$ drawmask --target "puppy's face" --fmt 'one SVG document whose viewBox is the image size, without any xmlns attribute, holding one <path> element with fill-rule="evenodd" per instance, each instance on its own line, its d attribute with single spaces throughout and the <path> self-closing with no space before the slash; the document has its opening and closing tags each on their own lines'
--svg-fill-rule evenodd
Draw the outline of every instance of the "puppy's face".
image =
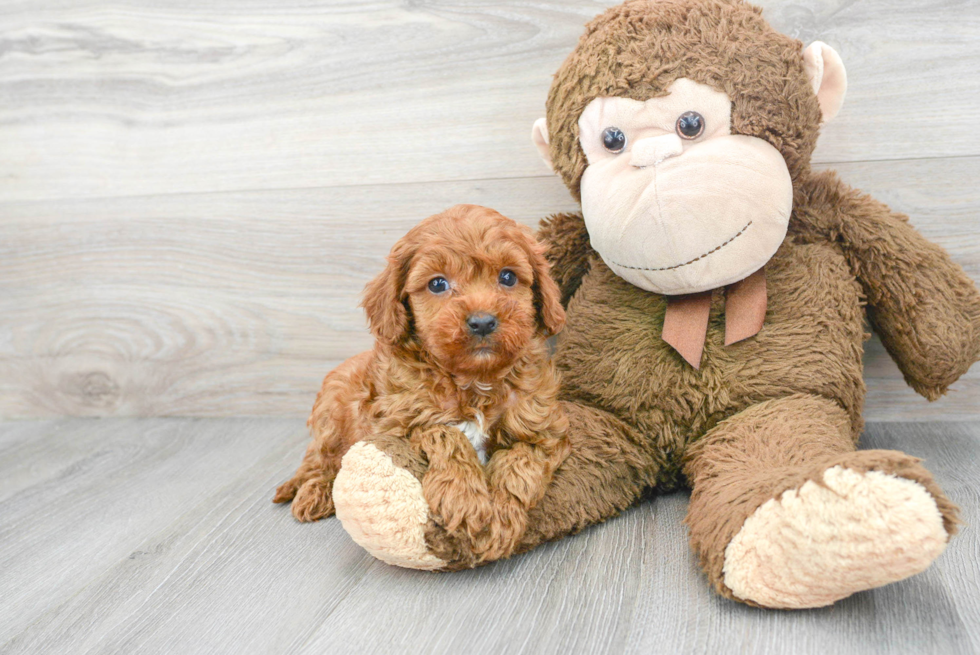
<svg viewBox="0 0 980 655">
<path fill-rule="evenodd" d="M 455 373 L 479 376 L 490 375 L 511 365 L 532 341 L 560 330 L 564 320 L 556 286 L 548 275 L 542 248 L 527 229 L 491 210 L 472 206 L 459 206 L 422 222 L 396 245 L 388 264 L 403 280 L 397 295 L 407 310 L 406 333 L 411 332 L 421 344 L 444 368 Z M 364 302 L 371 316 L 371 289 L 372 283 Z M 383 322 L 370 318 L 373 326 Z"/>
<path fill-rule="evenodd" d="M 446 243 L 423 246 L 414 259 L 406 283 L 406 287 L 417 336 L 425 348 L 448 370 L 463 373 L 491 373 L 513 362 L 535 336 L 536 321 L 533 294 L 534 274 L 526 253 L 512 239 L 485 238 L 476 242 L 455 238 Z"/>
</svg>

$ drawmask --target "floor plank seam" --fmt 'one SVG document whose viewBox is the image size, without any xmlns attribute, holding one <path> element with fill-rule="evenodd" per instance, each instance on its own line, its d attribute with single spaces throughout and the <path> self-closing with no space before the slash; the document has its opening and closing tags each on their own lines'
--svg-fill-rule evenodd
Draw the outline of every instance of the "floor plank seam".
<svg viewBox="0 0 980 655">
<path fill-rule="evenodd" d="M 213 535 L 224 533 L 247 515 L 244 511 L 229 525 L 223 524 L 231 515 L 248 504 L 248 510 L 257 506 L 261 498 L 257 496 L 249 504 L 251 496 L 247 496 L 231 507 L 212 522 L 213 527 L 179 560 L 171 568 L 154 588 L 145 594 L 142 601 L 130 612 L 119 620 L 107 634 L 112 634 L 122 626 L 124 632 L 132 632 L 133 624 L 129 621 L 139 614 L 157 594 L 161 588 L 175 578 L 178 573 L 182 577 L 186 577 L 198 569 L 183 570 L 183 566 L 191 557 L 200 557 L 199 546 L 210 541 Z M 236 478 L 175 518 L 168 524 L 144 541 L 153 540 L 160 534 L 167 532 L 171 526 L 178 524 L 202 504 L 208 502 L 213 498 L 225 498 L 229 490 L 241 484 L 241 478 Z M 121 564 L 125 563 L 125 557 L 109 566 L 101 575 L 96 577 L 79 590 L 80 593 L 96 584 L 110 571 Z M 278 471 L 262 481 L 262 488 L 272 488 L 283 475 L 282 471 Z M 215 512 L 221 513 L 221 506 L 215 506 L 203 515 L 194 525 L 204 525 Z M 282 448 L 283 454 L 294 449 L 296 444 L 289 443 Z"/>
<path fill-rule="evenodd" d="M 214 195 L 265 194 L 323 191 L 342 191 L 346 189 L 362 189 L 376 187 L 400 187 L 490 183 L 520 180 L 551 180 L 555 174 L 543 173 L 539 174 L 470 178 L 448 178 L 390 182 L 378 182 L 332 185 L 284 186 L 229 188 L 219 188 L 197 191 L 179 191 L 163 193 L 139 194 L 92 195 L 46 197 L 42 199 L 0 199 L 0 207 L 27 207 L 57 202 L 61 203 L 147 200 L 164 197 L 173 198 Z M 952 161 L 980 158 L 980 152 L 951 155 L 934 155 L 873 159 L 833 160 L 813 160 L 810 164 L 819 169 L 851 165 L 911 162 Z"/>
<path fill-rule="evenodd" d="M 211 537 L 216 534 L 222 534 L 241 521 L 246 514 L 242 512 L 229 525 L 224 525 L 223 521 L 246 505 L 250 509 L 258 505 L 261 499 L 257 496 L 253 499 L 247 497 L 237 504 L 231 507 L 219 520 L 215 521 L 213 528 L 205 534 L 195 547 L 189 549 L 188 553 L 183 556 L 159 583 L 145 597 L 138 607 L 124 619 L 120 621 L 120 625 L 141 611 L 154 597 L 164 585 L 174 579 L 174 575 L 179 569 L 181 578 L 187 578 L 192 577 L 193 573 L 200 570 L 201 565 L 199 561 L 194 561 L 195 567 L 183 571 L 183 564 L 192 558 L 200 560 L 201 552 L 199 545 L 214 541 Z M 203 523 L 210 513 L 204 515 L 199 523 Z M 132 632 L 133 628 L 131 623 L 127 632 Z M 278 474 L 268 478 L 279 478 Z M 145 644 L 146 638 L 139 645 Z M 139 651 L 139 646 L 134 650 Z"/>
<path fill-rule="evenodd" d="M 333 605 L 317 626 L 311 629 L 306 638 L 295 652 L 301 652 L 305 650 L 311 641 L 319 632 L 320 628 L 324 626 L 329 618 L 336 612 L 341 605 L 343 601 L 353 593 L 365 579 L 371 571 L 382 565 L 378 559 L 368 563 L 368 564 L 347 591 L 337 598 Z M 366 553 L 364 557 L 369 557 Z"/>
</svg>

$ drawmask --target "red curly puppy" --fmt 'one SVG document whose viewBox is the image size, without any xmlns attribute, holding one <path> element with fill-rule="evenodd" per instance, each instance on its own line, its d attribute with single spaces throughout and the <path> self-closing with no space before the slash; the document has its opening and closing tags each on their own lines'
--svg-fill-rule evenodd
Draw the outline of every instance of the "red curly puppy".
<svg viewBox="0 0 980 655">
<path fill-rule="evenodd" d="M 525 529 L 527 512 L 542 498 L 554 472 L 568 454 L 567 420 L 557 405 L 558 379 L 547 357 L 546 338 L 562 329 L 565 320 L 557 286 L 548 275 L 548 265 L 530 230 L 492 210 L 474 205 L 459 205 L 421 222 L 392 248 L 385 270 L 367 285 L 363 302 L 376 343 L 374 350 L 352 357 L 326 376 L 308 423 L 313 439 L 295 476 L 278 488 L 274 502 L 293 502 L 292 512 L 299 521 L 313 521 L 333 513 L 332 486 L 344 454 L 357 441 L 372 434 L 407 438 L 428 460 L 429 467 L 422 480 L 423 492 L 434 513 L 450 532 L 463 531 L 485 560 L 509 556 Z"/>
</svg>

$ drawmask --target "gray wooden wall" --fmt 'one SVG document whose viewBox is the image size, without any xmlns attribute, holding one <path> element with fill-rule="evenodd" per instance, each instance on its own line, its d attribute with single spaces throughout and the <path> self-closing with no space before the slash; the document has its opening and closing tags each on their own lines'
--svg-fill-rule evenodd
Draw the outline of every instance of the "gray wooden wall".
<svg viewBox="0 0 980 655">
<path fill-rule="evenodd" d="M 0 416 L 306 415 L 324 372 L 370 344 L 357 298 L 392 243 L 416 221 L 459 201 L 486 204 L 531 225 L 548 213 L 576 208 L 561 183 L 545 171 L 529 141 L 530 125 L 541 114 L 551 75 L 574 44 L 585 22 L 611 2 L 555 0 L 531 2 L 268 0 L 1 0 L 0 5 Z M 980 280 L 980 128 L 980 10 L 975 2 L 937 1 L 901 4 L 884 0 L 769 0 L 764 14 L 776 27 L 807 42 L 818 38 L 839 49 L 849 73 L 850 87 L 843 111 L 825 130 L 815 159 L 901 211 Z M 980 365 L 937 404 L 914 396 L 875 340 L 866 353 L 870 420 L 980 417 Z"/>
</svg>

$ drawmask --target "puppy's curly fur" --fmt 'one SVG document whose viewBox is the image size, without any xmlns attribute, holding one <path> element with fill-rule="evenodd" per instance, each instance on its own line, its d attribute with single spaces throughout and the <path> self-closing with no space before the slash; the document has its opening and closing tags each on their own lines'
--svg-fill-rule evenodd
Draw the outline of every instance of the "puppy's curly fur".
<svg viewBox="0 0 980 655">
<path fill-rule="evenodd" d="M 467 535 L 481 559 L 491 560 L 510 555 L 525 530 L 528 512 L 542 498 L 554 472 L 568 454 L 567 419 L 558 407 L 558 378 L 547 356 L 546 338 L 562 329 L 564 318 L 558 287 L 548 274 L 548 264 L 530 230 L 488 208 L 461 204 L 421 222 L 393 247 L 383 272 L 367 285 L 363 302 L 376 343 L 374 349 L 347 360 L 326 376 L 308 422 L 313 440 L 295 476 L 276 490 L 275 503 L 292 501 L 292 512 L 299 521 L 313 521 L 333 513 L 332 486 L 344 454 L 355 442 L 371 434 L 406 438 L 430 464 L 422 480 L 423 494 L 448 531 Z M 479 425 L 489 459 L 485 468 L 463 428 L 471 432 Z M 496 324 L 488 333 L 471 324 L 479 316 Z"/>
</svg>

